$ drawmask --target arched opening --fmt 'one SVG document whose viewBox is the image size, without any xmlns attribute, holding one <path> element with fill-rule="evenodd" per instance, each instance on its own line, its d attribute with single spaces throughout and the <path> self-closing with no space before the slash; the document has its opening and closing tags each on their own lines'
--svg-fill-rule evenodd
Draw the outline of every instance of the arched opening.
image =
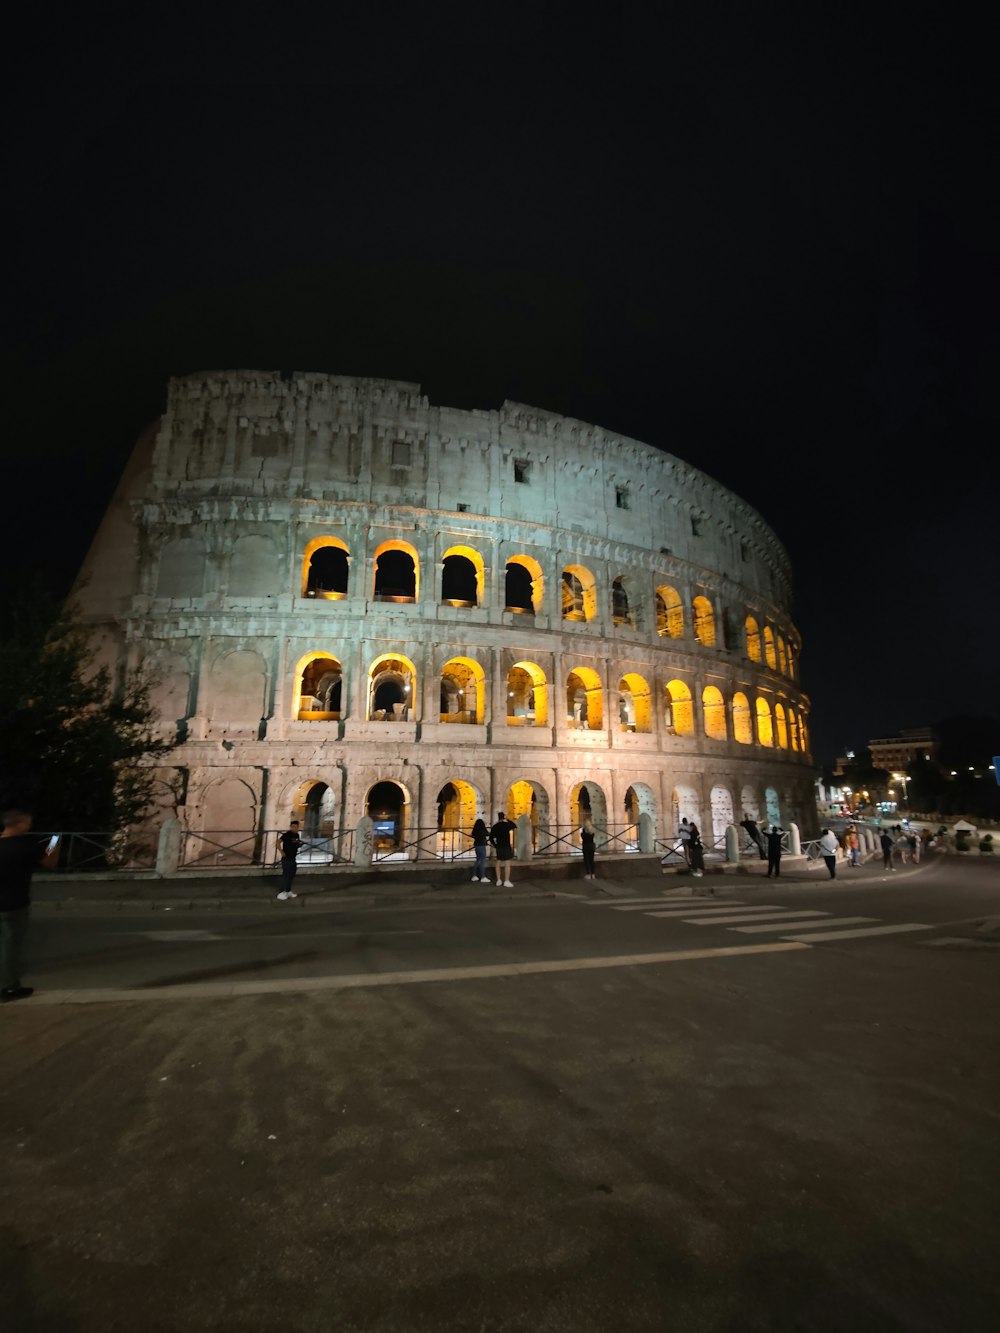
<svg viewBox="0 0 1000 1333">
<path fill-rule="evenodd" d="M 759 819 L 760 806 L 758 792 L 751 786 L 744 784 L 741 794 L 741 806 L 744 816 L 748 817 L 756 823 Z"/>
<path fill-rule="evenodd" d="M 624 805 L 626 828 L 625 838 L 626 850 L 639 850 L 639 819 L 642 814 L 648 815 L 653 822 L 653 836 L 656 837 L 656 798 L 651 788 L 647 784 L 636 783 L 629 786 L 625 794 Z"/>
<path fill-rule="evenodd" d="M 725 703 L 721 691 L 715 686 L 710 685 L 703 688 L 702 699 L 702 704 L 705 734 L 710 738 L 718 740 L 727 740 L 726 713 Z"/>
<path fill-rule="evenodd" d="M 715 846 L 724 845 L 725 835 L 727 827 L 734 823 L 732 796 L 728 788 L 721 785 L 714 785 L 711 790 L 710 798 L 712 817 L 712 839 Z"/>
<path fill-rule="evenodd" d="M 736 692 L 733 697 L 732 704 L 733 730 L 734 738 L 737 743 L 747 745 L 751 744 L 753 739 L 751 710 L 747 696 L 741 692 Z"/>
<path fill-rule="evenodd" d="M 440 721 L 444 723 L 457 723 L 480 724 L 484 721 L 485 674 L 482 667 L 471 658 L 453 658 L 442 667 L 440 698 Z"/>
<path fill-rule="evenodd" d="M 716 637 L 715 616 L 712 604 L 707 597 L 700 595 L 695 597 L 692 604 L 693 624 L 693 633 L 695 641 L 705 647 L 714 647 L 716 643 Z"/>
<path fill-rule="evenodd" d="M 471 547 L 455 546 L 444 554 L 442 566 L 441 602 L 458 607 L 475 607 L 481 604 L 484 584 L 484 567 L 481 555 Z"/>
<path fill-rule="evenodd" d="M 373 848 L 376 859 L 385 859 L 390 856 L 404 856 L 402 849 L 407 835 L 407 811 L 408 801 L 403 788 L 395 781 L 380 781 L 370 788 L 366 797 L 365 812 L 373 821 Z"/>
<path fill-rule="evenodd" d="M 547 726 L 547 690 L 544 672 L 533 662 L 520 662 L 511 667 L 507 676 L 507 725 L 512 726 Z"/>
<path fill-rule="evenodd" d="M 393 540 L 382 543 L 376 550 L 374 560 L 374 600 L 384 602 L 411 603 L 419 599 L 419 560 L 415 548 L 408 543 Z"/>
<path fill-rule="evenodd" d="M 600 678 L 592 668 L 580 667 L 570 672 L 567 678 L 566 689 L 567 723 L 571 728 L 595 730 L 600 730 L 603 726 L 602 692 Z"/>
<path fill-rule="evenodd" d="M 797 674 L 796 651 L 790 641 L 787 645 L 787 651 L 788 673 L 790 679 L 795 680 Z"/>
<path fill-rule="evenodd" d="M 684 623 L 682 599 L 674 586 L 664 585 L 657 588 L 656 597 L 657 632 L 660 637 L 682 638 L 684 633 Z"/>
<path fill-rule="evenodd" d="M 757 729 L 758 743 L 763 746 L 773 747 L 774 741 L 772 718 L 770 706 L 766 699 L 758 697 L 756 701 Z"/>
<path fill-rule="evenodd" d="M 777 791 L 772 787 L 767 787 L 765 793 L 766 818 L 770 824 L 781 825 L 781 809 Z"/>
<path fill-rule="evenodd" d="M 505 610 L 514 612 L 528 614 L 538 613 L 541 609 L 543 590 L 543 577 L 540 564 L 532 558 L 522 555 L 515 555 L 506 563 L 505 588 Z"/>
<path fill-rule="evenodd" d="M 779 670 L 783 675 L 787 675 L 788 669 L 786 646 L 785 641 L 779 633 L 776 640 L 777 646 L 777 653 Z"/>
<path fill-rule="evenodd" d="M 689 785 L 678 784 L 673 790 L 672 797 L 673 829 L 670 834 L 675 838 L 679 828 L 681 819 L 686 818 L 688 822 L 696 824 L 701 832 L 700 800 L 696 789 Z"/>
<path fill-rule="evenodd" d="M 800 719 L 799 723 L 801 748 L 802 752 L 806 755 L 810 755 L 810 738 L 806 715 L 804 712 L 800 714 Z"/>
<path fill-rule="evenodd" d="M 437 855 L 445 859 L 470 858 L 474 857 L 470 836 L 474 822 L 482 813 L 482 803 L 478 793 L 469 783 L 454 778 L 441 788 L 437 797 L 438 818 L 437 823 Z"/>
<path fill-rule="evenodd" d="M 800 751 L 800 743 L 798 717 L 795 709 L 790 707 L 788 711 L 789 722 L 790 744 L 792 750 L 796 752 Z"/>
<path fill-rule="evenodd" d="M 374 661 L 369 670 L 369 703 L 368 718 L 372 721 L 407 721 L 410 717 L 414 699 L 416 674 L 413 664 L 408 659 L 387 654 Z"/>
<path fill-rule="evenodd" d="M 508 791 L 504 809 L 509 819 L 516 823 L 521 815 L 527 815 L 531 823 L 533 848 L 537 848 L 539 832 L 547 833 L 549 828 L 549 799 L 545 788 L 534 782 L 522 779 L 513 783 Z"/>
<path fill-rule="evenodd" d="M 624 577 L 618 577 L 613 580 L 612 591 L 612 616 L 614 625 L 634 627 L 635 621 L 630 606 L 626 584 Z"/>
<path fill-rule="evenodd" d="M 302 567 L 302 597 L 338 600 L 347 597 L 350 559 L 348 547 L 340 538 L 324 536 L 313 539 L 305 548 Z"/>
<path fill-rule="evenodd" d="M 764 654 L 766 665 L 773 670 L 777 670 L 777 662 L 774 637 L 773 631 L 770 626 L 765 626 L 763 632 Z"/>
<path fill-rule="evenodd" d="M 757 622 L 754 617 L 748 615 L 745 620 L 746 651 L 749 659 L 756 663 L 761 663 L 762 659 L 760 630 Z"/>
<path fill-rule="evenodd" d="M 570 792 L 570 802 L 569 819 L 574 831 L 572 837 L 574 847 L 580 847 L 579 825 L 584 818 L 589 818 L 598 829 L 597 846 L 606 845 L 608 824 L 606 799 L 602 789 L 596 782 L 584 781 L 575 785 Z"/>
<path fill-rule="evenodd" d="M 781 703 L 776 703 L 774 711 L 776 738 L 778 748 L 788 749 L 788 733 L 785 710 Z"/>
<path fill-rule="evenodd" d="M 665 719 L 668 733 L 680 736 L 694 735 L 694 712 L 691 691 L 688 685 L 679 680 L 670 680 L 665 687 Z"/>
<path fill-rule="evenodd" d="M 634 672 L 623 676 L 619 684 L 619 724 L 621 730 L 639 733 L 649 733 L 652 729 L 652 716 L 650 688 L 644 678 Z"/>
<path fill-rule="evenodd" d="M 335 657 L 321 653 L 312 653 L 299 661 L 296 672 L 296 683 L 293 693 L 292 716 L 298 720 L 309 721 L 339 720 L 341 716 L 343 688 L 341 664 Z"/>
<path fill-rule="evenodd" d="M 591 572 L 579 565 L 570 565 L 563 570 L 562 581 L 562 619 L 570 621 L 591 621 L 595 619 L 597 611 L 595 581 Z"/>
</svg>

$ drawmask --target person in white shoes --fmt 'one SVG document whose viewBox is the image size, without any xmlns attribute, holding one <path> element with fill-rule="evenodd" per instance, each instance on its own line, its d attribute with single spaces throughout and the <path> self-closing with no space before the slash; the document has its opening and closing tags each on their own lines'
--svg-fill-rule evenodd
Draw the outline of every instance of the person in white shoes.
<svg viewBox="0 0 1000 1333">
<path fill-rule="evenodd" d="M 585 874 L 584 879 L 591 880 L 596 879 L 595 870 L 595 852 L 596 846 L 595 829 L 590 816 L 586 814 L 581 822 L 580 830 L 582 854 Z"/>
<path fill-rule="evenodd" d="M 471 834 L 476 860 L 475 873 L 471 878 L 472 882 L 487 882 L 486 865 L 489 841 L 489 831 L 483 820 L 480 818 L 475 821 Z"/>
<path fill-rule="evenodd" d="M 496 851 L 497 863 L 497 887 L 514 887 L 510 878 L 510 869 L 513 859 L 512 835 L 515 829 L 514 823 L 508 820 L 505 813 L 500 811 L 496 822 L 492 827 L 489 834 L 489 841 Z"/>
<path fill-rule="evenodd" d="M 299 835 L 299 821 L 292 820 L 288 830 L 279 837 L 279 844 L 281 852 L 282 886 L 276 897 L 283 901 L 297 896 L 292 887 L 297 870 L 297 854 L 304 844 Z"/>
</svg>

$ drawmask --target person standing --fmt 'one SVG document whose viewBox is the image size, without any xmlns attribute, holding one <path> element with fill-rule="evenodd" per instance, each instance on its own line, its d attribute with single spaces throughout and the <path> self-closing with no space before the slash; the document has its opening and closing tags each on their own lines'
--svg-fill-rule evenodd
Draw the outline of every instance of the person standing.
<svg viewBox="0 0 1000 1333">
<path fill-rule="evenodd" d="M 836 837 L 829 829 L 823 829 L 818 844 L 819 853 L 825 862 L 831 879 L 836 878 L 836 864 L 838 845 Z"/>
<path fill-rule="evenodd" d="M 766 856 L 764 848 L 763 839 L 759 828 L 755 820 L 745 813 L 744 818 L 741 822 L 741 826 L 746 832 L 752 846 L 757 849 L 760 859 L 765 860 Z"/>
<path fill-rule="evenodd" d="M 585 874 L 584 878 L 590 880 L 595 879 L 595 862 L 596 844 L 595 829 L 590 816 L 586 815 L 582 820 L 580 828 L 582 854 Z"/>
<path fill-rule="evenodd" d="M 690 866 L 691 862 L 690 849 L 690 828 L 689 823 L 686 817 L 681 817 L 680 824 L 678 830 L 678 838 L 680 842 L 681 851 L 687 864 Z"/>
<path fill-rule="evenodd" d="M 58 857 L 58 839 L 54 839 L 47 845 L 28 835 L 32 825 L 32 815 L 20 810 L 8 810 L 3 815 L 0 836 L 0 1002 L 5 1003 L 31 997 L 34 988 L 22 985 L 21 968 L 23 942 L 29 922 L 31 881 L 34 870 L 40 865 L 46 869 L 54 866 Z"/>
<path fill-rule="evenodd" d="M 280 901 L 298 897 L 292 887 L 297 871 L 297 856 L 300 849 L 305 845 L 299 834 L 299 822 L 292 819 L 288 830 L 280 836 L 279 843 L 281 852 L 282 888 L 276 896 Z"/>
<path fill-rule="evenodd" d="M 514 887 L 510 878 L 510 869 L 513 858 L 512 836 L 515 830 L 515 824 L 507 819 L 505 812 L 501 811 L 498 815 L 497 821 L 492 827 L 489 834 L 489 842 L 495 849 L 497 861 L 496 882 L 498 887 Z"/>
<path fill-rule="evenodd" d="M 698 827 L 692 820 L 689 826 L 688 858 L 694 877 L 702 877 L 704 870 L 704 850 Z"/>
<path fill-rule="evenodd" d="M 895 871 L 895 867 L 892 862 L 893 839 L 891 834 L 887 830 L 883 830 L 880 835 L 880 844 L 883 854 L 883 868 Z"/>
<path fill-rule="evenodd" d="M 910 841 L 910 847 L 912 859 L 915 864 L 919 864 L 921 859 L 922 843 L 922 839 L 920 833 L 911 834 Z"/>
<path fill-rule="evenodd" d="M 767 837 L 768 861 L 768 868 L 766 877 L 780 877 L 780 865 L 782 850 L 782 842 L 783 832 L 780 826 L 776 824 L 771 824 Z"/>
<path fill-rule="evenodd" d="M 489 841 L 489 831 L 483 819 L 479 818 L 474 823 L 471 834 L 476 861 L 475 868 L 476 873 L 471 877 L 473 882 L 487 882 L 486 865 Z"/>
<path fill-rule="evenodd" d="M 845 833 L 844 842 L 845 851 L 849 860 L 849 864 L 855 867 L 859 866 L 859 859 L 860 855 L 859 850 L 860 843 L 858 834 L 855 827 L 852 823 L 848 827 Z"/>
</svg>

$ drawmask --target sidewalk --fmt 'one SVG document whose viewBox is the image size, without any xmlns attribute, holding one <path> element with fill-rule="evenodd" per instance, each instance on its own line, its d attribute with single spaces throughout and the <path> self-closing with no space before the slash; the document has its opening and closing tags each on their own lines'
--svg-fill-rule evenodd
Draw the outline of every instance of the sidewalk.
<svg viewBox="0 0 1000 1333">
<path fill-rule="evenodd" d="M 468 865 L 394 864 L 369 869 L 300 870 L 295 882 L 297 899 L 281 902 L 276 897 L 280 884 L 277 869 L 259 870 L 251 874 L 179 877 L 169 879 L 36 875 L 31 896 L 36 907 L 69 910 L 136 908 L 142 910 L 206 910 L 271 907 L 285 912 L 300 909 L 415 901 L 451 902 L 496 901 L 565 896 L 637 896 L 664 893 L 711 895 L 755 892 L 763 889 L 825 887 L 831 883 L 824 866 L 806 862 L 806 857 L 783 857 L 780 881 L 766 880 L 766 864 L 755 860 L 736 867 L 709 861 L 703 878 L 696 878 L 683 866 L 661 867 L 659 857 L 633 854 L 598 858 L 598 879 L 584 881 L 579 858 L 514 864 L 513 888 L 471 882 Z M 837 883 L 884 876 L 880 861 L 854 868 L 838 867 Z"/>
</svg>

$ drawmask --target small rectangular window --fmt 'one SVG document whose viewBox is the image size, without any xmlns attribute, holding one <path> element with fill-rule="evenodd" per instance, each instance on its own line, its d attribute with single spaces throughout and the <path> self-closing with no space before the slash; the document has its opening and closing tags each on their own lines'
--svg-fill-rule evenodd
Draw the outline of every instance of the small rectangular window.
<svg viewBox="0 0 1000 1333">
<path fill-rule="evenodd" d="M 469 505 L 466 503 L 457 503 L 457 511 L 463 513 L 469 511 Z"/>
<path fill-rule="evenodd" d="M 528 483 L 530 478 L 530 461 L 521 459 L 514 459 L 514 481 L 517 483 Z"/>
<path fill-rule="evenodd" d="M 391 464 L 395 467 L 399 467 L 408 468 L 411 463 L 411 446 L 409 442 L 402 440 L 393 440 L 392 445 Z"/>
<path fill-rule="evenodd" d="M 697 536 L 701 535 L 701 517 L 692 514 L 691 519 L 691 527 L 692 535 Z"/>
<path fill-rule="evenodd" d="M 630 507 L 630 499 L 629 492 L 627 487 L 616 487 L 616 507 L 623 510 L 628 510 Z"/>
</svg>

